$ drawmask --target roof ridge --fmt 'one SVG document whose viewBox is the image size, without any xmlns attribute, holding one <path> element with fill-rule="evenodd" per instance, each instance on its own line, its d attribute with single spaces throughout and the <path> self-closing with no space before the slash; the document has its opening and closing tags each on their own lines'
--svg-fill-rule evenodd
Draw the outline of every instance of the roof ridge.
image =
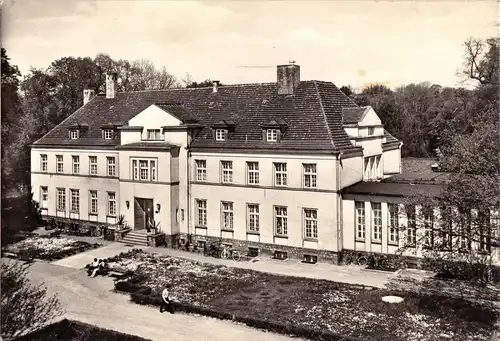
<svg viewBox="0 0 500 341">
<path fill-rule="evenodd" d="M 316 81 L 312 81 L 315 87 L 317 96 L 318 96 L 318 100 L 320 105 L 321 110 L 327 130 L 330 140 L 332 146 L 335 150 L 335 145 L 333 141 L 333 137 L 327 119 L 326 112 L 325 112 L 321 96 L 319 92 L 319 89 L 317 84 Z"/>
<path fill-rule="evenodd" d="M 209 89 L 212 87 L 210 86 L 205 86 L 203 87 L 188 88 L 184 87 L 175 88 L 155 89 L 144 90 L 124 91 L 118 92 L 118 94 L 143 93 L 146 92 L 152 92 L 175 91 L 180 91 L 178 90 L 187 91 L 191 91 L 203 89 Z M 219 88 L 233 87 L 254 86 L 271 85 L 275 85 L 278 83 L 276 82 L 264 82 L 258 83 L 249 83 L 231 84 L 227 84 L 219 85 Z M 103 93 L 99 95 L 104 95 L 104 93 Z M 302 82 L 306 82 L 308 81 L 304 81 Z"/>
</svg>

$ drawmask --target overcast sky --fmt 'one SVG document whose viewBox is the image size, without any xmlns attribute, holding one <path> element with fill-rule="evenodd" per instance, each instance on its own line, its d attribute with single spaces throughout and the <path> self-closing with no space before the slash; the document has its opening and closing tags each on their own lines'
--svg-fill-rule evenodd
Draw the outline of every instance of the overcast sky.
<svg viewBox="0 0 500 341">
<path fill-rule="evenodd" d="M 358 88 L 370 83 L 382 83 L 392 87 L 413 82 L 429 81 L 440 85 L 457 86 L 461 80 L 455 75 L 463 60 L 463 41 L 469 37 L 487 37 L 497 35 L 498 5 L 495 0 L 475 1 L 405 1 L 391 2 L 326 0 L 316 1 L 140 1 L 4 0 L 2 12 L 2 43 L 13 62 L 19 66 L 24 75 L 30 67 L 45 68 L 55 59 L 68 56 L 94 56 L 101 51 L 116 59 L 150 59 L 158 66 L 166 65 L 170 72 L 181 79 L 188 71 L 194 80 L 217 79 L 226 84 L 276 81 L 276 65 L 295 60 L 301 67 L 301 78 L 332 81 L 340 86 L 350 84 Z M 264 66 L 260 68 L 249 68 L 244 66 Z"/>
</svg>

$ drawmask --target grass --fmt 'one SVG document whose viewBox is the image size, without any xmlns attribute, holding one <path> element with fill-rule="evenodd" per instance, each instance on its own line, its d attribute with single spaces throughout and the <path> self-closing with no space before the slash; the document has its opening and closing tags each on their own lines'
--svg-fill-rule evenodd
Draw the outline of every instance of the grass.
<svg viewBox="0 0 500 341">
<path fill-rule="evenodd" d="M 79 241 L 69 238 L 61 237 L 51 238 L 47 236 L 30 236 L 23 240 L 13 244 L 7 247 L 6 250 L 22 256 L 25 258 L 37 259 L 50 261 L 60 259 L 79 253 L 102 246 L 99 244 L 91 244 L 83 241 Z"/>
<path fill-rule="evenodd" d="M 497 315 L 495 311 L 481 304 L 461 298 L 414 292 L 373 288 L 321 280 L 282 276 L 248 270 L 202 263 L 166 256 L 162 256 L 135 251 L 111 259 L 111 268 L 134 272 L 133 283 L 152 287 L 152 295 L 159 295 L 166 284 L 170 284 L 173 297 L 178 301 L 200 307 L 213 309 L 245 318 L 257 318 L 272 322 L 298 326 L 366 340 L 392 340 L 419 341 L 452 340 L 489 340 Z M 404 297 L 403 303 L 393 304 L 383 302 L 381 298 L 387 295 L 396 295 Z"/>
</svg>

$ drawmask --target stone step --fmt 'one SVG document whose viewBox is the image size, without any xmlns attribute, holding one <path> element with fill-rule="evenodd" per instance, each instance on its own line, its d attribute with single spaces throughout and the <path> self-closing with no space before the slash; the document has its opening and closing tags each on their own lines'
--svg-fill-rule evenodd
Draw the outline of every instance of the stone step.
<svg viewBox="0 0 500 341">
<path fill-rule="evenodd" d="M 148 245 L 147 241 L 143 240 L 131 240 L 123 239 L 118 241 L 121 243 L 135 245 L 148 246 Z"/>
<path fill-rule="evenodd" d="M 147 238 L 146 237 L 142 238 L 144 237 L 131 236 L 127 236 L 123 238 L 124 240 L 137 241 L 147 241 Z"/>
</svg>

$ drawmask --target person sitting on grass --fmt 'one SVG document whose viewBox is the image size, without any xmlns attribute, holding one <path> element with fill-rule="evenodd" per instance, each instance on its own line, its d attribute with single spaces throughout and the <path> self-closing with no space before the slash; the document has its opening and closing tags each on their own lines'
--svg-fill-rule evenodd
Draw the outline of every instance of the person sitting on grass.
<svg viewBox="0 0 500 341">
<path fill-rule="evenodd" d="M 104 271 L 105 264 L 103 260 L 101 259 L 99 259 L 99 261 L 98 265 L 93 271 L 91 277 L 95 277 L 98 274 L 102 274 Z"/>
<path fill-rule="evenodd" d="M 171 300 L 169 296 L 169 291 L 170 285 L 167 285 L 163 291 L 162 294 L 162 302 L 160 308 L 160 313 L 164 313 L 163 312 L 164 309 L 168 311 L 169 313 L 173 314 L 174 312 L 171 304 Z"/>
<path fill-rule="evenodd" d="M 97 268 L 99 265 L 98 259 L 96 258 L 95 257 L 93 262 L 89 264 L 87 273 L 89 277 L 92 274 L 93 270 Z"/>
</svg>

